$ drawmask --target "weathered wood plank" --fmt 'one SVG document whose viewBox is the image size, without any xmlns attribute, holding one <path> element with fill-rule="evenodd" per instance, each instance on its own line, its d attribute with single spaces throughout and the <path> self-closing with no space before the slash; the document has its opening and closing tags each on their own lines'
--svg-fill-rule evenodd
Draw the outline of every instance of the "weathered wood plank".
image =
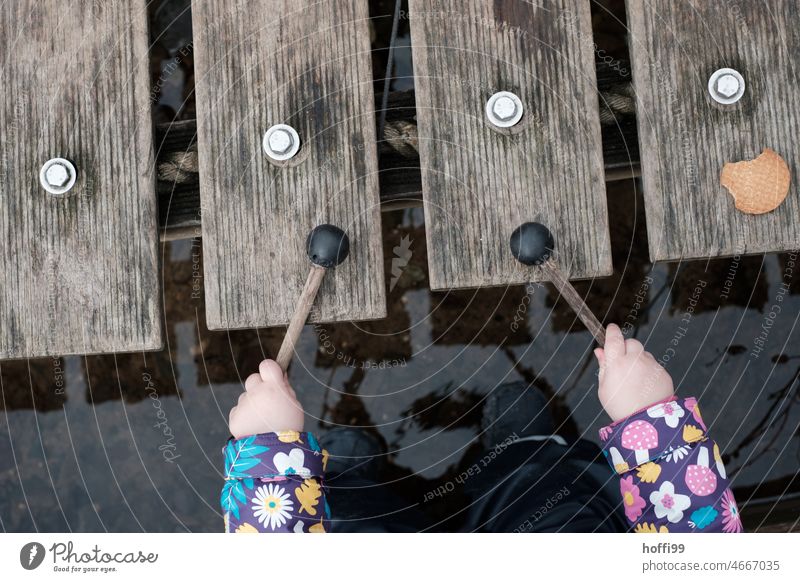
<svg viewBox="0 0 800 582">
<path fill-rule="evenodd" d="M 0 5 L 0 246 L 0 358 L 9 358 L 161 349 L 162 345 L 157 244 L 157 214 L 149 78 L 147 20 L 144 0 L 75 0 L 66 7 L 60 0 L 17 0 Z M 62 199 L 49 195 L 38 182 L 41 165 L 55 156 L 69 159 L 77 167 L 78 179 L 74 188 Z"/>
<path fill-rule="evenodd" d="M 788 250 L 800 247 L 800 202 L 796 189 L 800 145 L 796 139 L 800 129 L 800 102 L 795 94 L 800 78 L 796 63 L 800 48 L 800 4 L 790 0 L 738 3 L 734 6 L 723 0 L 631 0 L 628 5 L 631 51 L 637 102 L 644 193 L 651 258 L 657 261 Z M 732 199 L 718 181 L 724 162 L 755 158 L 766 146 L 776 150 L 788 163 L 795 181 L 785 202 L 773 212 L 755 217 L 735 210 Z M 746 93 L 735 105 L 720 105 L 712 100 L 707 87 L 710 74 L 722 67 L 736 68 L 745 78 Z"/>
<path fill-rule="evenodd" d="M 333 223 L 346 230 L 351 240 L 351 257 L 325 279 L 311 318 L 324 321 L 376 319 L 385 315 L 376 146 L 367 3 L 363 0 L 302 1 L 276 0 L 196 0 L 193 5 L 196 64 L 200 190 L 203 207 L 203 239 L 208 326 L 212 329 L 283 325 L 288 322 L 310 267 L 305 252 L 305 238 L 316 224 Z M 296 159 L 283 168 L 269 162 L 260 145 L 266 129 L 277 123 L 287 123 L 299 131 L 303 145 Z"/>
<path fill-rule="evenodd" d="M 547 224 L 557 238 L 559 262 L 572 277 L 584 278 L 611 274 L 611 263 L 595 73 L 592 49 L 589 5 L 582 0 L 560 0 L 541 5 L 514 0 L 464 2 L 455 0 L 410 0 L 410 12 L 431 289 L 501 285 L 526 281 L 531 274 L 517 263 L 509 251 L 509 235 L 522 222 L 534 220 Z M 520 97 L 526 110 L 522 122 L 509 130 L 497 130 L 486 120 L 485 107 L 490 96 L 499 91 L 511 91 Z"/>
</svg>

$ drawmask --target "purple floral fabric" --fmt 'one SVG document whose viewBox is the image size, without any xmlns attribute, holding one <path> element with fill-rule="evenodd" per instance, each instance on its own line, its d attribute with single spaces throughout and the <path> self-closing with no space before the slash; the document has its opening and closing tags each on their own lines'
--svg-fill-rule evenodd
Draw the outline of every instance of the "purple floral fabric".
<svg viewBox="0 0 800 582">
<path fill-rule="evenodd" d="M 328 456 L 311 432 L 284 431 L 279 433 L 266 433 L 229 441 L 223 451 L 225 459 L 225 484 L 221 493 L 220 503 L 224 513 L 226 533 L 255 533 L 268 532 L 321 533 L 329 530 L 330 510 L 327 504 L 323 477 Z"/>
<path fill-rule="evenodd" d="M 727 478 L 718 445 L 709 438 L 695 398 L 678 399 L 674 397 L 653 405 L 625 419 L 599 430 L 604 453 L 615 472 L 620 476 L 620 493 L 624 510 L 633 530 L 639 533 L 672 532 L 742 532 L 741 518 Z"/>
</svg>

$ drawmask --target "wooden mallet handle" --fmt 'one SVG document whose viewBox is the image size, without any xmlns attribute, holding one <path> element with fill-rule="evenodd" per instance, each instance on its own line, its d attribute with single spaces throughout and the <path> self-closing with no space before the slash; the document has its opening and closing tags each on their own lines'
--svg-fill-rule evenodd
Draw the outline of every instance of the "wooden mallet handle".
<svg viewBox="0 0 800 582">
<path fill-rule="evenodd" d="M 290 320 L 286 334 L 277 356 L 276 361 L 281 368 L 286 371 L 295 351 L 295 347 L 313 305 L 322 282 L 328 270 L 337 266 L 346 259 L 349 253 L 349 239 L 344 231 L 335 226 L 326 224 L 317 227 L 311 231 L 306 242 L 307 253 L 312 265 L 294 312 Z"/>
<path fill-rule="evenodd" d="M 573 309 L 601 347 L 605 346 L 605 331 L 602 325 L 591 311 L 553 259 L 554 241 L 552 234 L 545 226 L 539 223 L 530 222 L 523 224 L 512 233 L 510 243 L 512 253 L 521 263 L 531 266 L 540 266 L 544 272 L 567 302 Z"/>
<path fill-rule="evenodd" d="M 277 356 L 276 361 L 281 368 L 286 371 L 294 353 L 295 347 L 313 305 L 317 293 L 328 269 L 313 265 L 310 271 L 301 294 L 294 312 L 288 326 L 287 331 Z"/>
<path fill-rule="evenodd" d="M 563 297 L 576 313 L 586 327 L 591 333 L 601 348 L 605 346 L 605 330 L 599 321 L 589 308 L 558 266 L 552 257 L 541 264 L 542 269 Z"/>
</svg>

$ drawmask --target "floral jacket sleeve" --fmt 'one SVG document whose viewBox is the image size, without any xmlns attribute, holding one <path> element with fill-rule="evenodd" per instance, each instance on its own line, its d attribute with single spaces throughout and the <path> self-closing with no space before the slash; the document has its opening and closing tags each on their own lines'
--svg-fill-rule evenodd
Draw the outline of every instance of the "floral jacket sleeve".
<svg viewBox="0 0 800 582">
<path fill-rule="evenodd" d="M 225 481 L 220 500 L 225 519 L 225 533 L 301 532 L 326 532 L 329 528 L 330 511 L 325 496 L 323 476 L 328 456 L 311 433 L 287 431 L 278 433 L 266 433 L 229 441 L 223 450 L 225 461 Z"/>
<path fill-rule="evenodd" d="M 604 453 L 620 479 L 620 492 L 625 513 L 636 533 L 653 532 L 741 532 L 742 528 L 739 512 L 728 482 L 718 445 L 709 438 L 695 398 L 679 399 L 672 397 L 602 429 L 600 433 Z"/>
</svg>

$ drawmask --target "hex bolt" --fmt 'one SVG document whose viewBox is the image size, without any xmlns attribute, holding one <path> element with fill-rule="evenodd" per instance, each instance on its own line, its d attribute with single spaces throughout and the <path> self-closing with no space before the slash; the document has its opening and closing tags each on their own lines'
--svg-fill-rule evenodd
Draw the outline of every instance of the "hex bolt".
<svg viewBox="0 0 800 582">
<path fill-rule="evenodd" d="M 496 93 L 490 97 L 486 104 L 486 115 L 490 122 L 495 126 L 501 128 L 508 128 L 518 124 L 523 115 L 524 110 L 523 105 L 519 97 L 513 93 L 506 91 L 502 91 Z"/>
<path fill-rule="evenodd" d="M 66 185 L 70 178 L 69 172 L 65 166 L 61 164 L 54 164 L 48 168 L 46 174 L 46 180 L 49 185 L 55 188 L 62 188 Z"/>
<path fill-rule="evenodd" d="M 283 130 L 279 130 L 272 133 L 269 139 L 269 146 L 271 151 L 280 154 L 284 154 L 289 150 L 292 145 L 292 136 L 287 132 Z"/>
<path fill-rule="evenodd" d="M 300 146 L 300 137 L 296 130 L 290 126 L 285 124 L 278 124 L 269 128 L 264 137 L 263 142 L 263 148 L 266 154 L 272 159 L 276 161 L 285 161 L 291 159 L 298 153 Z"/>
<path fill-rule="evenodd" d="M 493 112 L 496 117 L 503 121 L 507 121 L 513 118 L 517 111 L 516 105 L 513 99 L 507 96 L 502 96 L 495 101 L 493 107 Z"/>
<path fill-rule="evenodd" d="M 40 182 L 43 188 L 49 193 L 56 196 L 61 196 L 67 193 L 74 187 L 77 177 L 77 172 L 75 167 L 70 161 L 63 158 L 54 158 L 45 162 L 40 171 Z"/>
<path fill-rule="evenodd" d="M 739 90 L 740 85 L 738 80 L 735 76 L 728 74 L 720 77 L 717 81 L 716 89 L 717 93 L 722 95 L 727 98 L 729 98 L 736 94 Z"/>
<path fill-rule="evenodd" d="M 724 105 L 730 105 L 739 101 L 745 93 L 745 82 L 743 77 L 738 71 L 728 68 L 723 68 L 714 72 L 709 79 L 708 84 L 708 91 L 714 101 Z"/>
</svg>

